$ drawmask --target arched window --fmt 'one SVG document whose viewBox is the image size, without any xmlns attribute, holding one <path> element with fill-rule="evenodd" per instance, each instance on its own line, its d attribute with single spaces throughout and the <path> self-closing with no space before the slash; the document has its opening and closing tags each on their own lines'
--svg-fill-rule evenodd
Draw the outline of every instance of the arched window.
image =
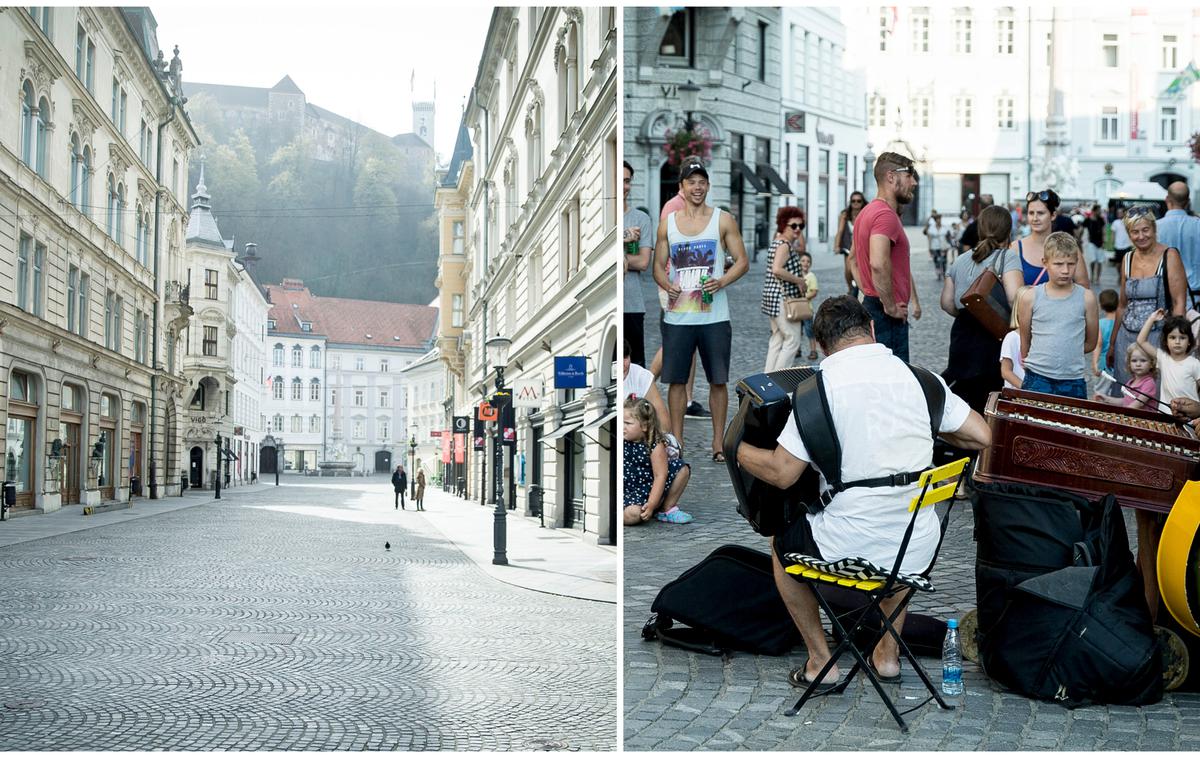
<svg viewBox="0 0 1200 758">
<path fill-rule="evenodd" d="M 319 379 L 313 378 L 310 383 L 310 401 L 319 401 L 321 398 L 321 384 Z"/>
<path fill-rule="evenodd" d="M 302 367 L 302 347 L 298 344 L 293 346 L 292 351 L 292 366 L 297 368 Z"/>
<path fill-rule="evenodd" d="M 284 380 L 282 376 L 275 376 L 272 382 L 272 395 L 274 400 L 282 400 L 284 391 Z"/>
<path fill-rule="evenodd" d="M 572 117 L 578 108 L 579 80 L 578 61 L 579 57 L 578 26 L 572 21 L 566 28 L 564 43 L 559 53 L 558 62 L 558 89 L 560 108 L 560 132 L 565 131 Z"/>
<path fill-rule="evenodd" d="M 321 367 L 321 351 L 319 347 L 315 345 L 311 347 L 310 354 L 310 368 L 316 369 Z"/>
<path fill-rule="evenodd" d="M 283 432 L 283 416 L 279 414 L 275 414 L 273 418 L 273 426 L 275 432 Z"/>
<path fill-rule="evenodd" d="M 125 187 L 123 183 L 117 185 L 115 204 L 115 230 L 114 239 L 120 247 L 124 247 L 125 241 L 123 233 L 124 225 L 125 199 Z"/>
<path fill-rule="evenodd" d="M 28 165 L 33 166 L 34 128 L 34 108 L 35 98 L 32 83 L 26 79 L 22 87 L 21 110 L 21 160 Z"/>
<path fill-rule="evenodd" d="M 48 128 L 50 108 L 48 100 L 44 97 L 40 99 L 36 117 L 36 147 L 35 152 L 36 160 L 35 171 L 43 178 L 47 178 L 47 158 Z"/>
<path fill-rule="evenodd" d="M 92 161 L 92 153 L 89 146 L 83 146 L 82 159 L 79 200 L 78 207 L 84 214 L 90 216 Z"/>
<path fill-rule="evenodd" d="M 316 433 L 320 432 L 320 416 L 316 415 L 311 415 L 309 421 L 309 433 Z"/>
<path fill-rule="evenodd" d="M 283 365 L 284 357 L 284 346 L 280 343 L 275 343 L 273 350 L 273 367 L 280 367 Z"/>
<path fill-rule="evenodd" d="M 151 223 L 151 217 L 149 211 L 145 210 L 143 213 L 143 253 L 144 259 L 143 263 L 148 267 L 150 264 L 149 254 L 150 256 L 150 247 L 152 242 L 149 236 L 152 230 Z"/>
<path fill-rule="evenodd" d="M 109 173 L 106 180 L 106 194 L 107 198 L 106 209 L 106 220 L 105 225 L 106 233 L 112 236 L 114 229 L 114 217 L 116 194 L 116 184 L 113 175 Z"/>
<path fill-rule="evenodd" d="M 82 153 L 81 142 L 78 134 L 74 133 L 71 137 L 70 148 L 70 180 L 69 197 L 71 204 L 78 208 L 80 204 L 79 200 Z"/>
<path fill-rule="evenodd" d="M 291 390 L 291 400 L 298 401 L 302 400 L 302 380 L 298 377 L 294 377 L 292 381 Z"/>
</svg>

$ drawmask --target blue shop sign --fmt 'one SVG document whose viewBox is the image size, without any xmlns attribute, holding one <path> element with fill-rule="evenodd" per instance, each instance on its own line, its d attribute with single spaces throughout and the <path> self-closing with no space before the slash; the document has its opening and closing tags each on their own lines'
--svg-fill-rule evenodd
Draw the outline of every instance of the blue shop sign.
<svg viewBox="0 0 1200 758">
<path fill-rule="evenodd" d="M 586 370 L 586 356 L 556 356 L 554 360 L 555 370 L 555 389 L 578 389 L 587 387 Z"/>
</svg>

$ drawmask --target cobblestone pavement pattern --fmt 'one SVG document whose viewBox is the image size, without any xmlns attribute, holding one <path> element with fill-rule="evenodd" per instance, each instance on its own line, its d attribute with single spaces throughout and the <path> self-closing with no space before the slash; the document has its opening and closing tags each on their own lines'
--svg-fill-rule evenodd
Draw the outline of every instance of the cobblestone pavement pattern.
<svg viewBox="0 0 1200 758">
<path fill-rule="evenodd" d="M 614 749 L 616 745 L 616 647 L 613 635 L 614 606 L 525 590 L 491 579 L 418 513 L 393 510 L 390 484 L 381 478 L 228 495 L 221 502 L 0 548 L 0 750 L 411 750 Z"/>
<path fill-rule="evenodd" d="M 907 716 L 911 733 L 902 735 L 865 677 L 858 676 L 843 695 L 819 698 L 792 719 L 782 715 L 801 694 L 786 682 L 787 672 L 805 659 L 802 647 L 781 658 L 739 653 L 722 660 L 640 640 L 640 630 L 659 589 L 722 544 L 735 543 L 766 551 L 770 546 L 735 513 L 735 498 L 724 465 L 710 462 L 711 422 L 705 418 L 685 421 L 685 455 L 694 473 L 680 506 L 695 516 L 695 522 L 682 526 L 655 522 L 624 530 L 624 748 L 631 750 L 749 749 L 760 750 L 861 750 L 866 749 L 943 750 L 1135 750 L 1200 748 L 1200 696 L 1172 693 L 1151 707 L 1094 707 L 1071 710 L 1005 692 L 991 683 L 973 663 L 964 662 L 965 695 L 954 699 L 957 709 L 945 712 L 931 704 Z M 945 618 L 959 616 L 975 606 L 973 520 L 969 505 L 956 508 L 933 578 L 937 592 L 915 598 L 912 609 Z M 748 272 L 728 293 L 735 337 L 731 366 L 730 419 L 737 405 L 732 386 L 742 377 L 762 370 L 770 328 L 759 310 L 765 255 Z M 938 306 L 940 288 L 920 230 L 909 227 L 914 275 L 923 309 L 923 318 L 910 324 L 910 350 L 913 361 L 938 372 L 945 370 L 950 319 Z M 840 256 L 819 253 L 813 266 L 821 288 L 818 300 L 845 292 Z M 923 685 L 905 666 L 902 684 L 889 686 L 901 709 L 923 699 Z M 698 367 L 696 398 L 708 408 L 707 386 Z M 647 327 L 647 353 L 652 355 L 659 345 L 658 329 Z M 1116 270 L 1109 264 L 1101 280 L 1105 287 L 1116 287 Z M 936 682 L 940 682 L 940 660 L 922 661 Z"/>
</svg>

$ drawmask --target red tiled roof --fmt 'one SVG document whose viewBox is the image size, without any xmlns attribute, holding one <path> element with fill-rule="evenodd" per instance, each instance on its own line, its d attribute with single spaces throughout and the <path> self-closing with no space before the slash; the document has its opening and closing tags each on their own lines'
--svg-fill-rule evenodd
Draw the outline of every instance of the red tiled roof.
<svg viewBox="0 0 1200 758">
<path fill-rule="evenodd" d="M 264 285 L 272 304 L 268 316 L 276 322 L 275 333 L 309 336 L 324 335 L 329 342 L 411 348 L 427 348 L 427 341 L 434 335 L 438 310 L 430 306 L 315 296 L 298 280 L 286 280 L 282 285 Z M 299 321 L 309 321 L 312 325 L 311 333 L 302 331 Z"/>
</svg>

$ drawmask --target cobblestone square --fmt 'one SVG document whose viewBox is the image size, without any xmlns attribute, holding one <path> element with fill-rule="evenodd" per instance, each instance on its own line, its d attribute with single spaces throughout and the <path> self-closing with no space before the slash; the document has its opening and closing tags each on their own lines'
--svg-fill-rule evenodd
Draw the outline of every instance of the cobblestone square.
<svg viewBox="0 0 1200 758">
<path fill-rule="evenodd" d="M 786 683 L 787 672 L 805 659 L 802 647 L 781 658 L 736 653 L 721 660 L 641 640 L 640 631 L 659 589 L 723 544 L 734 543 L 769 551 L 768 539 L 757 536 L 735 510 L 736 500 L 724 465 L 710 462 L 711 422 L 707 419 L 685 420 L 685 456 L 694 472 L 680 507 L 696 516 L 693 523 L 681 526 L 656 522 L 624 530 L 624 746 L 636 750 L 729 749 L 795 750 L 1093 750 L 1192 749 L 1187 720 L 1200 704 L 1196 693 L 1167 694 L 1161 703 L 1145 708 L 1093 707 L 1070 711 L 1053 704 L 1034 701 L 1000 690 L 972 663 L 964 662 L 965 693 L 951 712 L 929 705 L 905 717 L 911 731 L 903 736 L 868 682 L 859 676 L 841 697 L 818 698 L 793 719 L 782 715 L 801 695 Z M 936 593 L 917 595 L 912 609 L 941 617 L 958 617 L 975 606 L 974 565 L 971 507 L 956 507 L 933 577 Z M 732 386 L 740 378 L 762 370 L 770 328 L 759 310 L 765 256 L 728 292 L 734 332 L 731 368 L 730 418 L 737 406 Z M 920 229 L 909 228 L 914 279 L 923 309 L 922 319 L 909 323 L 912 361 L 938 372 L 945 368 L 951 319 L 937 307 L 940 290 Z M 813 261 L 822 297 L 845 293 L 840 256 L 825 254 Z M 901 710 L 922 700 L 924 690 L 916 675 L 906 669 L 902 683 L 889 691 Z M 660 343 L 655 315 L 647 318 L 647 354 L 651 356 Z M 708 408 L 707 385 L 699 368 L 695 398 Z M 1102 281 L 1104 287 L 1116 286 L 1116 270 L 1106 265 Z M 940 661 L 926 658 L 924 667 L 940 682 Z"/>
<path fill-rule="evenodd" d="M 492 578 L 434 526 L 439 515 L 393 510 L 391 487 L 383 478 L 332 481 L 284 477 L 289 486 L 226 493 L 224 499 L 116 524 L 0 547 L 0 750 L 524 750 L 548 747 L 610 751 L 616 744 L 615 606 L 524 589 Z M 479 520 L 490 519 L 490 510 L 476 506 Z M 135 506 L 152 512 L 155 503 Z"/>
</svg>

